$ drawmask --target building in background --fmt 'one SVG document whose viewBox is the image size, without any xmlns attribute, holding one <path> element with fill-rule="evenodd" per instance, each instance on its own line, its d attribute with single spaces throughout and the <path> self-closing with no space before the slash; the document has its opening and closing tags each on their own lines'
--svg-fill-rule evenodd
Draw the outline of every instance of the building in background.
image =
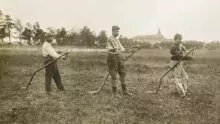
<svg viewBox="0 0 220 124">
<path fill-rule="evenodd" d="M 148 43 L 153 44 L 164 42 L 171 42 L 174 40 L 170 39 L 166 39 L 162 34 L 159 28 L 158 31 L 156 34 L 152 35 L 140 35 L 133 37 L 133 41 L 138 42 L 144 42 Z"/>
</svg>

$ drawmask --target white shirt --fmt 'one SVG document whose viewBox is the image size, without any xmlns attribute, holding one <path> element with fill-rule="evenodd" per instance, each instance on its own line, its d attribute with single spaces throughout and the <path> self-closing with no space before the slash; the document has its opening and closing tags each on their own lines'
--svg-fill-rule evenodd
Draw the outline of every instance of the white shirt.
<svg viewBox="0 0 220 124">
<path fill-rule="evenodd" d="M 111 36 L 108 41 L 107 44 L 107 49 L 110 50 L 114 49 L 115 48 L 116 49 L 116 53 L 120 52 L 121 51 L 125 51 L 125 48 L 124 48 L 119 40 L 120 39 L 115 38 L 117 37 Z M 113 54 L 115 53 L 112 52 L 108 52 Z"/>
<path fill-rule="evenodd" d="M 54 58 L 55 59 L 59 57 L 60 57 L 60 56 L 51 45 L 50 43 L 45 41 L 42 47 L 42 53 L 45 58 L 47 55 L 48 55 Z"/>
</svg>

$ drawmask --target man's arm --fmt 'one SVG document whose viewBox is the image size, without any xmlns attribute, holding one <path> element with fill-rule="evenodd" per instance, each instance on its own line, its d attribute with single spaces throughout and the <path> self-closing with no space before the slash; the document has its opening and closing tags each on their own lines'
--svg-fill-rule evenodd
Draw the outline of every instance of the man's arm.
<svg viewBox="0 0 220 124">
<path fill-rule="evenodd" d="M 135 51 L 136 50 L 132 47 L 127 49 L 124 48 L 123 52 L 122 50 L 121 53 L 131 53 Z"/>
<path fill-rule="evenodd" d="M 171 48 L 171 55 L 172 53 L 171 60 L 180 60 L 183 56 L 181 53 L 181 51 L 179 51 L 178 47 L 174 46 Z M 192 60 L 192 57 L 188 56 L 183 59 L 185 60 Z"/>
<path fill-rule="evenodd" d="M 52 46 L 48 45 L 49 46 L 46 46 L 45 50 L 49 55 L 55 59 L 59 57 L 61 55 L 59 54 L 58 54 Z"/>
<path fill-rule="evenodd" d="M 181 53 L 178 47 L 179 46 L 172 46 L 171 51 L 170 51 L 172 56 L 181 56 Z"/>
<path fill-rule="evenodd" d="M 134 51 L 132 49 L 128 49 L 128 50 L 121 51 L 121 53 L 130 53 Z"/>
<path fill-rule="evenodd" d="M 180 46 L 181 44 L 181 50 L 187 53 L 188 52 L 189 52 L 183 44 L 181 42 Z"/>
<path fill-rule="evenodd" d="M 125 49 L 119 40 L 119 48 L 121 53 L 130 53 L 134 51 L 131 49 Z"/>
</svg>

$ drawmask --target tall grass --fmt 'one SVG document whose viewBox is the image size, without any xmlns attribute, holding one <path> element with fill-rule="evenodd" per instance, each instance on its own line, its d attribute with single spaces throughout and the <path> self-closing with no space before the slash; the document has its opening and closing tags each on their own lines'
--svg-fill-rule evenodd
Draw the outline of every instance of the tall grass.
<svg viewBox="0 0 220 124">
<path fill-rule="evenodd" d="M 126 81 L 128 88 L 134 95 L 133 97 L 126 97 L 122 99 L 113 99 L 111 91 L 110 79 L 108 79 L 106 85 L 99 95 L 94 95 L 88 94 L 88 91 L 97 89 L 108 72 L 106 61 L 107 56 L 107 52 L 71 52 L 66 61 L 59 60 L 58 64 L 64 85 L 71 91 L 61 92 L 57 91 L 54 83 L 52 84 L 53 92 L 49 97 L 44 91 L 44 72 L 39 72 L 34 79 L 34 83 L 30 86 L 28 90 L 22 90 L 21 87 L 26 85 L 32 73 L 41 66 L 43 65 L 43 57 L 40 49 L 31 51 L 13 50 L 0 50 L 0 57 L 3 62 L 2 67 L 7 67 L 7 73 L 3 73 L 4 77 L 1 82 L 0 93 L 1 106 L 0 107 L 0 123 L 53 123 L 66 124 L 71 123 L 100 124 L 104 123 L 109 124 L 144 124 L 167 123 L 202 124 L 209 123 L 218 124 L 220 121 L 219 104 L 219 76 L 214 74 L 215 70 L 219 68 L 218 64 L 220 59 L 218 56 L 219 52 L 214 50 L 196 50 L 194 54 L 194 60 L 190 62 L 185 62 L 185 68 L 190 77 L 189 84 L 192 95 L 190 95 L 191 101 L 180 98 L 175 92 L 175 85 L 166 80 L 162 84 L 163 89 L 157 95 L 147 94 L 144 91 L 153 90 L 158 86 L 158 80 L 161 74 L 165 72 L 169 67 L 170 58 L 169 49 L 144 49 L 134 55 L 126 62 L 127 72 Z M 118 82 L 118 90 L 121 94 L 120 84 Z M 128 55 L 124 53 L 124 57 Z"/>
</svg>

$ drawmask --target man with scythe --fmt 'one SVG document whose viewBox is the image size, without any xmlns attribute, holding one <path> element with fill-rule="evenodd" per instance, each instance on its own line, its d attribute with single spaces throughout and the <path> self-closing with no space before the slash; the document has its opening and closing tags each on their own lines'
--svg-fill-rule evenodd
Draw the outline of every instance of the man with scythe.
<svg viewBox="0 0 220 124">
<path fill-rule="evenodd" d="M 109 69 L 109 73 L 111 77 L 112 91 L 114 96 L 117 97 L 121 98 L 121 97 L 117 92 L 117 86 L 116 88 L 117 80 L 117 73 L 119 74 L 120 78 L 121 85 L 123 93 L 123 95 L 126 95 L 131 96 L 132 94 L 127 91 L 126 83 L 125 82 L 125 78 L 126 74 L 125 65 L 121 53 L 130 53 L 135 51 L 133 49 L 127 50 L 124 48 L 117 37 L 119 35 L 119 31 L 120 29 L 117 25 L 113 25 L 115 26 L 112 26 L 112 35 L 109 39 L 107 45 L 108 52 L 107 63 Z"/>
<path fill-rule="evenodd" d="M 53 78 L 55 82 L 58 89 L 61 90 L 65 90 L 65 89 L 62 83 L 60 74 L 58 68 L 57 63 L 56 61 L 51 64 L 45 67 L 45 89 L 47 92 L 48 94 L 51 90 L 51 82 Z M 42 47 L 42 53 L 45 59 L 44 60 L 44 65 L 48 64 L 49 63 L 55 59 L 59 58 L 62 54 L 58 54 L 52 46 L 51 44 L 53 40 L 53 34 L 49 33 L 45 33 L 45 41 Z M 60 58 L 65 59 L 66 56 L 63 56 Z M 65 54 L 69 53 L 67 52 L 63 53 Z"/>
<path fill-rule="evenodd" d="M 184 68 L 183 67 L 183 61 L 182 61 L 172 70 L 172 74 L 174 78 L 174 81 L 176 85 L 178 92 L 180 92 L 181 90 L 182 94 L 181 97 L 186 97 L 187 94 L 189 94 L 188 89 L 188 76 Z M 171 66 L 174 66 L 178 60 L 182 58 L 185 51 L 186 52 L 187 52 L 185 48 L 182 44 L 182 35 L 181 35 L 177 33 L 178 34 L 175 34 L 174 38 L 174 42 L 173 46 L 172 46 L 170 51 L 172 56 L 171 59 Z M 187 58 L 186 56 L 184 60 L 192 60 L 192 57 L 188 56 Z"/>
</svg>

